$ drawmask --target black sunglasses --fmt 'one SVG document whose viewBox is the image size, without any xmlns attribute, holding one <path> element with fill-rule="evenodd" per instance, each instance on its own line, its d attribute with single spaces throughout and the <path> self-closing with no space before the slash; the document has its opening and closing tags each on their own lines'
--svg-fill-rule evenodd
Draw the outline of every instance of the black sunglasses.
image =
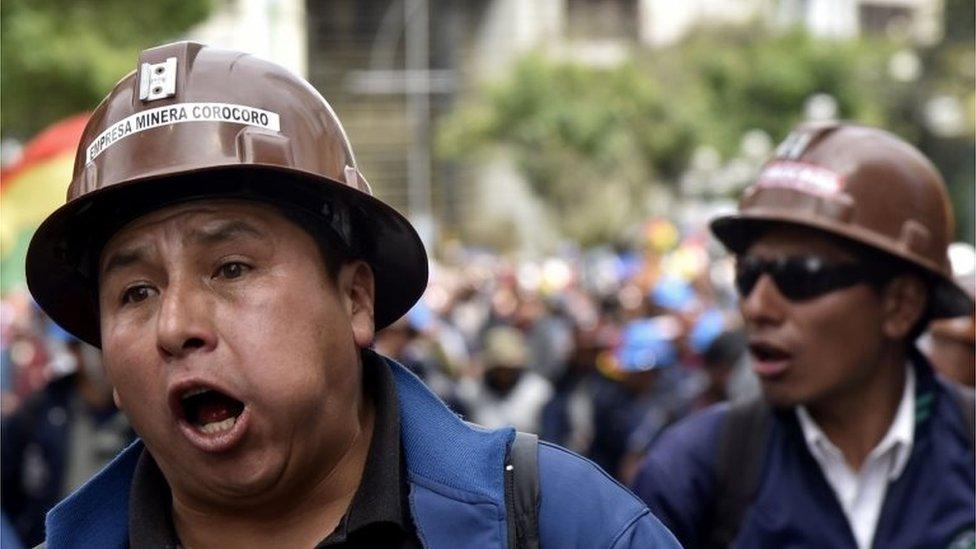
<svg viewBox="0 0 976 549">
<path fill-rule="evenodd" d="M 736 265 L 735 284 L 741 296 L 746 297 L 750 294 L 763 274 L 769 274 L 782 295 L 791 301 L 800 301 L 814 298 L 829 292 L 871 280 L 874 274 L 862 264 L 855 262 L 830 263 L 816 256 L 790 256 L 773 259 L 765 259 L 749 256 L 738 258 Z"/>
</svg>

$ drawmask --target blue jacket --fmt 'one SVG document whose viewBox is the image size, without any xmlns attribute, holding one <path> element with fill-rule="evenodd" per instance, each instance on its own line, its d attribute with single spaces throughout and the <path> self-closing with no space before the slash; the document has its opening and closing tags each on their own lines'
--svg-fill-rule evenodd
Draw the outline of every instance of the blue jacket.
<svg viewBox="0 0 976 549">
<path fill-rule="evenodd" d="M 936 379 L 930 366 L 917 355 L 916 429 L 912 451 L 903 474 L 888 486 L 873 542 L 877 548 L 946 547 L 972 533 L 976 520 L 976 482 L 971 437 L 957 397 Z M 813 547 L 856 548 L 856 541 L 838 501 L 807 447 L 793 411 L 776 412 L 765 446 L 761 477 L 753 505 L 744 515 L 734 547 Z M 662 435 L 643 464 L 633 488 L 687 547 L 702 546 L 710 525 L 710 507 L 715 497 L 715 459 L 728 407 L 720 404 L 682 422 Z"/>
<path fill-rule="evenodd" d="M 511 428 L 488 430 L 460 421 L 420 380 L 397 363 L 386 360 L 394 375 L 400 408 L 401 434 L 410 484 L 409 503 L 419 538 L 427 548 L 507 548 L 506 506 L 504 501 L 503 468 L 507 450 L 515 434 Z M 539 443 L 540 508 L 540 540 L 543 547 L 571 548 L 679 547 L 672 534 L 657 521 L 642 502 L 590 462 L 557 446 Z M 136 442 L 89 482 L 52 510 L 46 519 L 48 549 L 88 547 L 127 547 L 128 539 L 129 488 L 142 443 Z"/>
</svg>

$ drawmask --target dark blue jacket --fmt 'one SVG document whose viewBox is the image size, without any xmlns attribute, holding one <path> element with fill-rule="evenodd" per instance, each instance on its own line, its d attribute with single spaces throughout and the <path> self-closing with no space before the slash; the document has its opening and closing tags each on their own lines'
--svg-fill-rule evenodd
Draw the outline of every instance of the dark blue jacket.
<svg viewBox="0 0 976 549">
<path fill-rule="evenodd" d="M 72 427 L 77 418 L 72 400 L 76 398 L 76 376 L 71 375 L 51 381 L 44 389 L 34 394 L 15 412 L 3 420 L 0 459 L 2 470 L 0 477 L 0 505 L 23 543 L 31 547 L 43 539 L 45 514 L 62 498 L 67 489 L 65 477 L 71 457 Z M 104 463 L 135 437 L 124 422 L 115 421 L 118 411 L 112 407 L 102 411 L 88 411 L 97 426 L 107 427 L 118 436 L 105 439 L 112 443 L 98 449 Z"/>
<path fill-rule="evenodd" d="M 506 506 L 504 501 L 503 468 L 507 450 L 515 434 L 511 428 L 487 430 L 462 422 L 413 375 L 397 363 L 386 360 L 394 374 L 400 409 L 401 433 L 410 484 L 409 504 L 418 535 L 426 548 L 507 548 Z M 539 443 L 540 506 L 540 539 L 543 547 L 570 548 L 679 547 L 674 537 L 654 518 L 643 503 L 590 462 L 555 445 Z M 50 512 L 47 518 L 47 547 L 51 549 L 89 547 L 125 547 L 128 543 L 129 488 L 142 443 L 136 442 L 93 479 Z"/>
<path fill-rule="evenodd" d="M 874 538 L 874 548 L 945 547 L 972 532 L 976 523 L 976 484 L 971 434 L 955 394 L 935 378 L 930 365 L 917 356 L 916 428 L 913 448 L 904 472 L 888 487 Z M 745 513 L 734 547 L 809 547 L 854 548 L 857 544 L 840 505 L 808 448 L 793 411 L 776 412 L 763 454 L 762 472 L 753 506 Z M 686 547 L 702 546 L 711 523 L 710 507 L 715 498 L 715 459 L 728 407 L 720 404 L 680 423 L 662 436 L 642 465 L 633 487 Z"/>
</svg>

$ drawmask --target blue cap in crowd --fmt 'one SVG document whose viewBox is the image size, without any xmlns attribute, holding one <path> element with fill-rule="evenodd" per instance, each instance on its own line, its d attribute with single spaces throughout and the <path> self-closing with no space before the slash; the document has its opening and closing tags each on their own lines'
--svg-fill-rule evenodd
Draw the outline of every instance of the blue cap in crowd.
<svg viewBox="0 0 976 549">
<path fill-rule="evenodd" d="M 663 276 L 652 288 L 649 296 L 652 302 L 658 306 L 677 311 L 684 311 L 693 305 L 696 299 L 695 291 L 688 282 L 676 277 L 670 276 Z"/>
<path fill-rule="evenodd" d="M 641 372 L 671 366 L 677 363 L 678 359 L 677 349 L 674 343 L 672 330 L 670 326 L 673 319 L 665 317 L 656 317 L 632 321 L 624 327 L 621 342 L 615 353 L 616 366 L 619 371 L 629 373 Z"/>
<path fill-rule="evenodd" d="M 698 354 L 704 354 L 712 344 L 725 330 L 725 315 L 721 310 L 712 308 L 701 314 L 691 330 L 689 337 L 689 344 L 692 350 Z"/>
</svg>

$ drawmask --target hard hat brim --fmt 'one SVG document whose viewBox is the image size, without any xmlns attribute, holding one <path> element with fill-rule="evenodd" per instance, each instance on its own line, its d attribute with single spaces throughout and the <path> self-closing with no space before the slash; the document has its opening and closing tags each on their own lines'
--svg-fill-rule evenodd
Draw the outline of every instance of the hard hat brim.
<svg viewBox="0 0 976 549">
<path fill-rule="evenodd" d="M 953 317 L 973 314 L 974 306 L 972 298 L 950 277 L 938 266 L 893 245 L 888 239 L 859 227 L 826 221 L 819 218 L 787 211 L 754 211 L 747 214 L 735 214 L 718 217 L 709 224 L 714 236 L 732 253 L 743 253 L 762 232 L 775 225 L 788 225 L 812 228 L 851 241 L 871 247 L 921 269 L 928 274 L 932 282 L 930 311 L 932 319 Z"/>
<path fill-rule="evenodd" d="M 422 295 L 428 281 L 428 262 L 425 248 L 414 228 L 399 212 L 375 198 L 354 188 L 309 172 L 277 166 L 255 164 L 203 167 L 175 175 L 150 176 L 98 189 L 69 202 L 52 213 L 39 227 L 32 238 L 27 252 L 26 275 L 28 287 L 38 304 L 56 323 L 78 338 L 97 347 L 101 346 L 98 307 L 97 263 L 102 248 L 109 238 L 126 224 L 147 213 L 177 203 L 210 198 L 242 198 L 299 208 L 322 216 L 322 207 L 339 200 L 349 209 L 357 254 L 371 266 L 375 279 L 374 317 L 377 331 L 404 315 Z"/>
</svg>

